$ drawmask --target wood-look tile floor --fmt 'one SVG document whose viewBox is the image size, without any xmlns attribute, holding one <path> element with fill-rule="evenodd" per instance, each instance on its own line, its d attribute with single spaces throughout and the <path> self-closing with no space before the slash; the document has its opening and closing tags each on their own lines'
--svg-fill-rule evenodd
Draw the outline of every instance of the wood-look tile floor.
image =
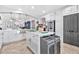
<svg viewBox="0 0 79 59">
<path fill-rule="evenodd" d="M 8 44 L 2 47 L 2 49 L 0 49 L 0 53 L 3 54 L 32 54 L 32 52 L 26 47 L 27 45 L 25 40 L 22 41 L 21 41 L 14 43 Z M 63 46 L 62 50 L 62 54 L 79 54 L 79 47 L 74 46 L 67 44 L 64 43 Z"/>
<path fill-rule="evenodd" d="M 79 47 L 68 44 L 64 43 L 63 46 L 62 50 L 62 54 L 79 54 Z"/>
<path fill-rule="evenodd" d="M 32 53 L 28 48 L 27 50 L 26 41 L 24 39 L 23 41 L 15 42 L 11 44 L 11 43 L 6 45 L 2 47 L 1 52 L 1 54 L 32 54 Z"/>
</svg>

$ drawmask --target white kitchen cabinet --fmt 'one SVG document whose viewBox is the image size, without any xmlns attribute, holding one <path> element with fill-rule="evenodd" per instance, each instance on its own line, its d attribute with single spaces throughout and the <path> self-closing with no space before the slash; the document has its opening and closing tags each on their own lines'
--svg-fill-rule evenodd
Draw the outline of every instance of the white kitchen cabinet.
<svg viewBox="0 0 79 59">
<path fill-rule="evenodd" d="M 39 36 L 35 34 L 32 33 L 31 40 L 31 46 L 34 52 L 36 53 L 40 52 L 38 51 L 39 45 Z"/>
<path fill-rule="evenodd" d="M 31 46 L 31 37 L 30 32 L 26 31 L 26 42 L 28 46 Z"/>
<path fill-rule="evenodd" d="M 77 5 L 73 5 L 73 6 L 66 7 L 63 11 L 63 15 L 68 15 L 76 13 L 78 13 L 78 7 L 77 9 L 78 6 Z"/>
<path fill-rule="evenodd" d="M 35 35 L 34 32 L 28 32 L 27 30 L 26 35 L 26 43 L 28 44 L 26 44 L 30 49 L 31 47 L 31 50 L 35 53 L 39 53 L 39 37 L 36 33 Z"/>
<path fill-rule="evenodd" d="M 52 32 L 50 32 L 46 34 L 47 33 L 44 34 L 40 32 L 32 32 L 28 31 L 28 34 L 26 31 L 26 33 L 27 45 L 26 43 L 27 47 L 29 47 L 32 51 L 33 52 L 37 54 L 40 54 L 40 43 L 41 37 L 42 37 L 46 35 L 47 36 L 48 35 L 55 34 Z M 30 37 L 30 39 L 27 38 Z M 29 32 L 29 37 L 28 35 Z"/>
<path fill-rule="evenodd" d="M 2 39 L 3 39 L 2 35 L 3 35 L 2 31 L 0 31 L 0 49 L 2 45 Z"/>
<path fill-rule="evenodd" d="M 79 12 L 79 5 L 77 6 L 78 10 L 78 14 Z"/>
<path fill-rule="evenodd" d="M 38 46 L 37 42 L 34 42 L 32 38 L 31 40 L 31 47 L 34 53 L 38 53 Z"/>
<path fill-rule="evenodd" d="M 21 40 L 22 38 L 23 40 L 23 35 L 16 30 L 4 30 L 3 33 L 3 42 L 4 44 L 12 42 Z"/>
<path fill-rule="evenodd" d="M 72 6 L 72 14 L 77 13 L 78 13 L 78 6 L 76 5 L 74 6 Z"/>
<path fill-rule="evenodd" d="M 51 13 L 49 14 L 48 14 L 44 16 L 40 17 L 42 18 L 40 19 L 45 18 L 45 21 L 50 21 L 55 20 L 55 13 Z"/>
</svg>

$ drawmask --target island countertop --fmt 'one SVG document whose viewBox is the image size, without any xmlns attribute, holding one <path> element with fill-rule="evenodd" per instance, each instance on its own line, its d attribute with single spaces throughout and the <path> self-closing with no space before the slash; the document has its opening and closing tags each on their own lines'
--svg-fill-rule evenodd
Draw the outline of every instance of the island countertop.
<svg viewBox="0 0 79 59">
<path fill-rule="evenodd" d="M 54 32 L 50 32 L 44 31 L 42 32 L 34 30 L 26 30 L 26 35 L 27 33 L 27 32 L 31 35 L 32 34 L 37 35 L 41 37 L 44 36 L 46 36 L 51 35 L 56 33 Z"/>
</svg>

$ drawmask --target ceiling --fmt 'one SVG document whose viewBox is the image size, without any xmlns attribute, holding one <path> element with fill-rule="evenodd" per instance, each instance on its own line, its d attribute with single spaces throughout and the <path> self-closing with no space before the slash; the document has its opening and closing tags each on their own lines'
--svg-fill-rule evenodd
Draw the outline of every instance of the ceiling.
<svg viewBox="0 0 79 59">
<path fill-rule="evenodd" d="M 39 17 L 46 14 L 54 11 L 65 6 L 66 5 L 0 5 L 0 12 L 9 12 L 20 11 L 27 14 L 35 17 Z"/>
</svg>

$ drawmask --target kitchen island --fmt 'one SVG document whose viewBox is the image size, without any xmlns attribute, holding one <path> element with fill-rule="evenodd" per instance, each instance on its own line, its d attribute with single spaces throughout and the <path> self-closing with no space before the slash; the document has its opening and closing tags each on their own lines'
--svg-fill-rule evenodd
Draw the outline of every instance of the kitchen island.
<svg viewBox="0 0 79 59">
<path fill-rule="evenodd" d="M 29 47 L 32 50 L 33 53 L 35 53 L 35 54 L 54 54 L 54 53 L 58 53 L 54 51 L 53 53 L 53 50 L 55 50 L 56 47 L 53 47 L 53 45 L 55 42 L 54 40 L 55 39 L 55 33 L 54 32 L 39 32 L 39 31 L 33 31 L 31 30 L 31 31 L 26 31 L 26 39 L 28 40 L 26 42 L 27 42 L 27 47 Z M 52 53 L 50 53 L 49 49 L 50 50 L 50 47 L 52 48 L 53 47 L 53 49 L 51 50 Z M 60 49 L 60 43 L 59 43 L 59 49 Z M 52 38 L 50 39 L 50 37 Z M 60 53 L 60 50 L 59 53 Z M 60 41 L 59 42 L 60 42 Z M 51 44 L 51 45 L 50 45 Z"/>
</svg>

